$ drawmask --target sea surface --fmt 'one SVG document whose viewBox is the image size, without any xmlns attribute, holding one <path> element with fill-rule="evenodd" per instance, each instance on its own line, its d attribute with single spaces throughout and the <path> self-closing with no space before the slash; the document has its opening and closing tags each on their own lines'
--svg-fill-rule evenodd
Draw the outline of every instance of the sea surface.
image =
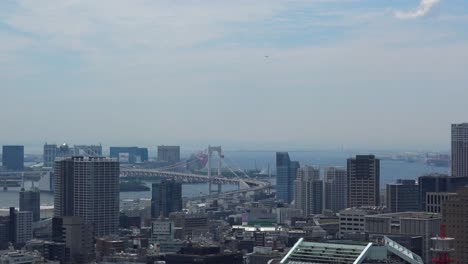
<svg viewBox="0 0 468 264">
<path fill-rule="evenodd" d="M 381 188 L 384 188 L 385 184 L 393 182 L 399 179 L 416 179 L 420 176 L 429 173 L 448 173 L 449 168 L 429 166 L 423 163 L 411 163 L 403 161 L 389 160 L 381 160 Z M 225 151 L 225 162 L 233 169 L 239 168 L 246 169 L 256 169 L 261 170 L 270 167 L 274 173 L 275 167 L 275 152 L 269 151 Z M 301 165 L 313 165 L 322 167 L 331 166 L 346 166 L 346 159 L 356 154 L 368 154 L 366 153 L 325 152 L 309 152 L 289 152 L 291 160 L 299 161 Z M 20 188 L 10 188 L 6 191 L 0 190 L 0 208 L 7 208 L 11 206 L 18 207 L 19 201 L 19 192 Z M 192 197 L 208 193 L 208 184 L 184 184 L 182 192 L 184 197 Z M 151 198 L 151 191 L 144 192 L 120 192 L 120 200 L 130 199 L 147 198 Z M 41 193 L 41 205 L 53 205 L 53 194 L 47 193 Z M 227 191 L 237 189 L 237 185 L 223 185 L 223 190 Z M 31 186 L 31 182 L 25 182 L 26 190 Z M 145 182 L 146 186 L 151 186 L 151 182 Z"/>
</svg>

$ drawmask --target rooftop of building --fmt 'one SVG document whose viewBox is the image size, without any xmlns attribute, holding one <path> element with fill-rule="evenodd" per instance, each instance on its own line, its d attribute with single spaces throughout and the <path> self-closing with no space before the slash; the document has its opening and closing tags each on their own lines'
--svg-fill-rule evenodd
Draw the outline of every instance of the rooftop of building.
<svg viewBox="0 0 468 264">
<path fill-rule="evenodd" d="M 397 213 L 390 213 L 374 215 L 368 216 L 375 218 L 375 217 L 382 218 L 396 218 L 415 219 L 423 219 L 427 220 L 432 219 L 437 219 L 441 218 L 441 215 L 437 213 L 423 212 L 399 212 Z"/>
</svg>

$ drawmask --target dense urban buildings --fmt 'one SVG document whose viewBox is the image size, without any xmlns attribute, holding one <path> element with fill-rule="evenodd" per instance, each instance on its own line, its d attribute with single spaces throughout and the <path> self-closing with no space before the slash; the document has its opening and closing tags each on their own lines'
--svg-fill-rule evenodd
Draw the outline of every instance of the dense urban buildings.
<svg viewBox="0 0 468 264">
<path fill-rule="evenodd" d="M 460 124 L 452 124 L 451 131 L 451 147 L 452 157 L 451 155 L 452 165 L 451 167 L 452 171 L 452 176 L 461 177 L 468 177 L 468 123 L 462 123 Z"/>
<path fill-rule="evenodd" d="M 380 160 L 376 159 L 374 155 L 358 155 L 354 158 L 347 159 L 347 187 L 348 207 L 373 206 L 380 206 Z"/>
<path fill-rule="evenodd" d="M 294 182 L 294 199 L 295 207 L 302 210 L 304 216 L 309 216 L 317 214 L 321 214 L 323 210 L 323 182 L 320 178 L 320 169 L 317 167 L 305 166 L 297 169 L 297 176 Z"/>
<path fill-rule="evenodd" d="M 468 263 L 468 187 L 463 187 L 457 190 L 457 195 L 453 195 L 443 202 L 442 208 L 442 212 L 443 222 L 446 226 L 447 237 L 455 238 L 453 245 L 455 251 L 452 256 L 458 264 L 463 264 Z"/>
<path fill-rule="evenodd" d="M 326 167 L 324 170 L 325 194 L 325 209 L 329 210 L 336 213 L 343 209 L 347 208 L 347 176 L 346 169 L 342 167 Z"/>
<path fill-rule="evenodd" d="M 54 181 L 55 192 L 54 199 L 54 217 L 73 216 L 79 216 L 83 217 L 85 222 L 93 224 L 96 236 L 102 236 L 115 233 L 117 230 L 119 222 L 119 172 L 120 174 L 119 162 L 114 159 L 99 157 L 89 157 L 75 156 L 60 160 L 55 162 L 54 171 L 55 176 Z"/>
<path fill-rule="evenodd" d="M 291 161 L 288 152 L 277 152 L 276 155 L 277 182 L 276 187 L 276 193 L 277 199 L 286 203 L 291 203 L 293 199 L 293 188 L 295 178 L 296 180 L 297 171 L 300 167 L 299 162 Z"/>
<path fill-rule="evenodd" d="M 110 147 L 110 157 L 112 158 L 116 158 L 118 159 L 120 163 L 131 163 L 131 164 L 148 161 L 148 149 L 146 148 L 132 147 Z"/>
<path fill-rule="evenodd" d="M 24 167 L 24 146 L 18 145 L 4 145 L 2 149 L 2 166 L 8 170 L 13 171 L 23 171 Z"/>
<path fill-rule="evenodd" d="M 170 213 L 182 211 L 182 185 L 181 183 L 169 180 L 162 180 L 152 184 L 151 210 L 151 214 L 152 218 L 157 218 L 161 216 L 168 217 Z"/>
<path fill-rule="evenodd" d="M 157 160 L 159 161 L 163 161 L 172 163 L 181 161 L 180 160 L 180 146 L 169 146 L 161 145 L 157 147 Z"/>
<path fill-rule="evenodd" d="M 426 207 L 425 211 L 427 212 L 436 213 L 442 213 L 442 204 L 453 196 L 455 196 L 458 194 L 455 192 L 427 192 L 426 195 L 425 201 Z"/>
<path fill-rule="evenodd" d="M 398 212 L 417 211 L 420 209 L 419 192 L 419 187 L 415 180 L 409 180 L 399 179 L 396 183 L 386 184 L 386 201 L 387 211 L 393 213 Z"/>
<path fill-rule="evenodd" d="M 426 208 L 426 194 L 430 192 L 455 192 L 461 187 L 468 185 L 468 177 L 456 177 L 450 176 L 443 174 L 431 174 L 422 176 L 418 178 L 420 201 L 420 211 L 424 211 Z"/>
<path fill-rule="evenodd" d="M 40 220 L 40 192 L 37 188 L 33 188 L 30 190 L 25 191 L 27 190 L 22 189 L 19 194 L 19 210 L 22 211 L 28 211 L 32 212 L 33 216 L 33 221 L 36 222 Z"/>
</svg>

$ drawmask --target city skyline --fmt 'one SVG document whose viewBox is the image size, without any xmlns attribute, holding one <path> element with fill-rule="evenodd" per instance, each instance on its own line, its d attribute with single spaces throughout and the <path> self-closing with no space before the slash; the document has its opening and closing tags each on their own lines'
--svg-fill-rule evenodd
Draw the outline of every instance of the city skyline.
<svg viewBox="0 0 468 264">
<path fill-rule="evenodd" d="M 26 144 L 33 142 L 105 142 L 126 145 L 138 138 L 138 145 L 154 142 L 169 144 L 256 144 L 260 146 L 296 144 L 318 147 L 346 145 L 351 148 L 387 147 L 448 148 L 450 144 L 445 135 L 450 132 L 450 124 L 463 122 L 467 113 L 463 100 L 468 94 L 464 87 L 468 80 L 464 70 L 467 66 L 468 38 L 464 25 L 467 20 L 468 4 L 463 0 L 428 1 L 436 4 L 419 6 L 420 1 L 280 1 L 234 2 L 190 2 L 186 3 L 131 1 L 83 1 L 67 3 L 24 1 L 5 1 L 0 4 L 0 78 L 5 82 L 1 89 L 4 109 L 0 115 L 2 144 Z"/>
</svg>

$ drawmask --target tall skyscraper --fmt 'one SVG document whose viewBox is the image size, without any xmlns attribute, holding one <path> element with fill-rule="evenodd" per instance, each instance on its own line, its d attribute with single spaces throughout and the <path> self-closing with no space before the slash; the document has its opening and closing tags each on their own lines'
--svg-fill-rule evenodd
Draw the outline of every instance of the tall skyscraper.
<svg viewBox="0 0 468 264">
<path fill-rule="evenodd" d="M 11 171 L 23 171 L 24 167 L 24 146 L 18 145 L 4 145 L 2 151 L 2 166 Z"/>
<path fill-rule="evenodd" d="M 93 224 L 96 236 L 102 236 L 116 233 L 119 222 L 119 175 L 120 173 L 119 162 L 114 159 L 99 157 L 87 157 L 75 156 L 56 161 L 54 168 L 54 184 L 55 188 L 54 203 L 54 217 L 73 216 L 82 216 L 85 222 Z"/>
<path fill-rule="evenodd" d="M 19 207 L 20 211 L 28 211 L 32 212 L 33 216 L 33 221 L 36 222 L 40 220 L 40 192 L 37 188 L 33 188 L 33 189 L 25 191 L 23 188 L 20 192 L 20 200 Z"/>
<path fill-rule="evenodd" d="M 164 161 L 173 163 L 174 162 L 179 162 L 180 160 L 180 146 L 169 146 L 161 145 L 157 147 L 157 160 L 160 161 Z"/>
<path fill-rule="evenodd" d="M 386 203 L 387 211 L 392 213 L 401 212 L 418 211 L 420 207 L 419 192 L 419 187 L 415 180 L 406 180 L 400 179 L 395 183 L 387 184 L 386 189 L 386 197 L 387 201 Z"/>
<path fill-rule="evenodd" d="M 170 213 L 182 211 L 183 207 L 182 202 L 182 184 L 174 181 L 163 180 L 152 184 L 151 214 L 152 218 L 158 218 L 161 216 L 168 217 Z"/>
<path fill-rule="evenodd" d="M 452 124 L 451 131 L 451 148 L 452 156 L 451 154 L 452 166 L 451 165 L 452 172 L 451 176 L 464 177 L 468 177 L 468 123 L 462 123 L 460 124 Z"/>
<path fill-rule="evenodd" d="M 321 214 L 323 210 L 323 182 L 320 178 L 320 169 L 315 167 L 306 166 L 298 169 L 297 173 L 297 177 L 294 181 L 294 195 L 295 207 L 302 210 L 304 216 L 308 217 L 308 216 L 316 214 Z"/>
<path fill-rule="evenodd" d="M 146 148 L 132 147 L 110 147 L 110 156 L 113 158 L 118 158 L 120 163 L 131 163 L 131 164 L 139 162 L 143 162 L 148 161 L 148 149 Z"/>
<path fill-rule="evenodd" d="M 468 226 L 467 222 L 468 216 L 468 187 L 463 187 L 457 190 L 457 195 L 449 197 L 442 205 L 442 216 L 443 222 L 446 226 L 447 237 L 455 238 L 453 245 L 455 251 L 452 256 L 456 261 L 455 263 L 463 264 L 468 263 Z"/>
<path fill-rule="evenodd" d="M 342 167 L 328 167 L 324 169 L 325 195 L 325 209 L 330 210 L 333 212 L 338 212 L 343 209 L 347 208 L 347 178 L 346 169 Z"/>
<path fill-rule="evenodd" d="M 374 155 L 358 155 L 354 158 L 347 159 L 347 179 L 348 189 L 347 193 L 348 199 L 348 207 L 373 206 L 380 206 L 380 160 L 376 159 Z"/>
<path fill-rule="evenodd" d="M 291 161 L 287 152 L 276 152 L 276 158 L 277 180 L 276 191 L 277 199 L 282 201 L 286 203 L 291 203 L 293 199 L 293 189 L 294 181 L 296 177 L 297 171 L 300 166 L 298 162 Z"/>
</svg>

